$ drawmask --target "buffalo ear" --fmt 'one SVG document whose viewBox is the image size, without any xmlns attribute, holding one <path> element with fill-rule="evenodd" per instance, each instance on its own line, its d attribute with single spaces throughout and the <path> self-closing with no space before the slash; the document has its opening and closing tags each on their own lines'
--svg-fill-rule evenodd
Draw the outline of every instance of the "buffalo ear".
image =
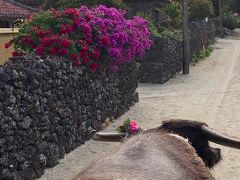
<svg viewBox="0 0 240 180">
<path fill-rule="evenodd" d="M 170 120 L 168 121 L 164 121 L 162 124 L 161 128 L 170 133 L 176 134 L 185 138 L 188 139 L 189 142 L 196 151 L 196 152 L 200 158 L 201 157 L 205 163 L 207 167 L 212 167 L 216 164 L 221 160 L 221 156 L 220 149 L 216 149 L 209 146 L 208 138 L 206 137 L 202 131 L 202 126 L 208 126 L 204 123 L 195 121 L 183 120 Z"/>
<path fill-rule="evenodd" d="M 197 122 L 198 121 L 180 120 L 170 120 L 168 121 L 164 121 L 162 124 L 161 128 L 162 128 L 166 131 L 172 133 L 177 134 L 187 139 L 193 144 L 197 143 L 200 139 L 201 141 L 201 145 L 203 146 L 209 143 L 207 139 L 202 132 L 201 129 L 203 125 L 207 125 L 205 123 Z"/>
<path fill-rule="evenodd" d="M 207 167 L 208 166 L 210 168 L 214 167 L 215 163 L 216 164 L 222 159 L 221 154 L 221 150 L 222 149 L 209 147 L 201 150 L 203 150 L 203 152 L 201 152 L 201 157 L 204 157 L 204 159 L 203 159 Z"/>
</svg>

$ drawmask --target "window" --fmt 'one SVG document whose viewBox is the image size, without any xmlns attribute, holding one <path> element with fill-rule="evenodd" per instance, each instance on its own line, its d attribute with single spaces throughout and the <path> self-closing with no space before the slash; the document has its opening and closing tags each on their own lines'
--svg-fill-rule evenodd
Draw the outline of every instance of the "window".
<svg viewBox="0 0 240 180">
<path fill-rule="evenodd" d="M 154 16 L 155 22 L 160 22 L 160 11 L 157 9 L 155 9 L 154 12 Z"/>
</svg>

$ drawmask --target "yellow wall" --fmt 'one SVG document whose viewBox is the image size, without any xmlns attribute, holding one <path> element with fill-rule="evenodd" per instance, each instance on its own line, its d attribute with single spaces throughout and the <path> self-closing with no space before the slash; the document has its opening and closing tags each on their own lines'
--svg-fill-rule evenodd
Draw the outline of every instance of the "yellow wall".
<svg viewBox="0 0 240 180">
<path fill-rule="evenodd" d="M 6 28 L 0 28 L 0 65 L 7 61 L 10 56 L 11 58 L 11 52 L 15 51 L 14 50 L 12 47 L 8 49 L 5 49 L 4 47 L 6 42 L 7 42 L 18 33 L 18 29 L 14 28 L 16 29 Z"/>
</svg>

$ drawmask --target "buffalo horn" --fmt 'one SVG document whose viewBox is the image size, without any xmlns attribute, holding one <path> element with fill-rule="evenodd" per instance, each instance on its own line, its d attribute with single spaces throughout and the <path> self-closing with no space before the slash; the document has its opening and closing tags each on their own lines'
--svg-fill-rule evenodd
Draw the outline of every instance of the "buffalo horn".
<svg viewBox="0 0 240 180">
<path fill-rule="evenodd" d="M 90 138 L 96 141 L 101 141 L 116 142 L 120 141 L 122 138 L 126 136 L 126 133 L 116 132 L 92 132 L 90 136 L 92 137 Z"/>
<path fill-rule="evenodd" d="M 230 147 L 240 149 L 240 139 L 234 138 L 236 137 L 231 137 L 225 134 L 218 132 L 215 130 L 205 125 L 204 124 L 201 128 L 202 132 L 208 139 L 210 141 L 221 145 Z"/>
</svg>

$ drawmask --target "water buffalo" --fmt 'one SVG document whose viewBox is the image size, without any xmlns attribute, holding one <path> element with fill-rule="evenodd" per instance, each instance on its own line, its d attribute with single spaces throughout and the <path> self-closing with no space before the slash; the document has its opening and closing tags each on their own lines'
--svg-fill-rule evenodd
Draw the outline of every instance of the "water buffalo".
<svg viewBox="0 0 240 180">
<path fill-rule="evenodd" d="M 73 179 L 84 180 L 204 180 L 210 180 L 215 179 L 211 174 L 209 169 L 219 162 L 221 159 L 220 149 L 210 147 L 208 141 L 210 141 L 227 146 L 240 149 L 240 141 L 235 138 L 229 137 L 213 130 L 203 123 L 194 121 L 182 120 L 169 120 L 171 121 L 166 121 L 159 127 L 143 131 L 136 135 L 132 136 L 124 141 L 120 147 L 105 157 L 100 159 L 78 175 L 78 176 Z M 111 141 L 118 140 L 120 134 L 121 138 L 124 134 L 110 133 L 100 133 L 94 133 L 93 139 L 98 140 Z"/>
</svg>

